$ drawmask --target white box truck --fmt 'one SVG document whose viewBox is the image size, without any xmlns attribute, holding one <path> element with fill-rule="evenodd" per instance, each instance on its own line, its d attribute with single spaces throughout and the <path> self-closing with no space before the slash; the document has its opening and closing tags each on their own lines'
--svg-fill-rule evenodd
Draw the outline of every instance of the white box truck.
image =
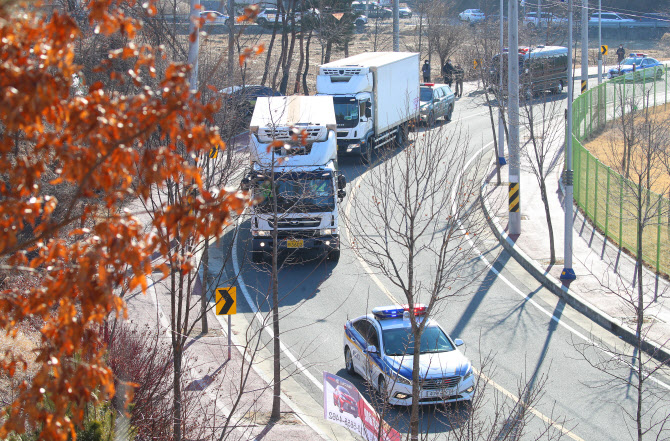
<svg viewBox="0 0 670 441">
<path fill-rule="evenodd" d="M 252 261 L 259 262 L 270 257 L 275 241 L 279 251 L 301 251 L 311 250 L 323 253 L 331 260 L 338 260 L 340 255 L 339 204 L 345 196 L 346 179 L 337 170 L 336 124 L 332 98 L 324 96 L 292 96 L 288 97 L 258 97 L 250 125 L 250 143 L 251 169 L 242 182 L 242 188 L 250 191 L 256 202 L 251 208 Z"/>
<path fill-rule="evenodd" d="M 333 97 L 337 127 L 337 137 L 338 153 L 342 155 L 353 154 L 362 156 L 364 161 L 369 161 L 373 150 L 394 141 L 400 144 L 404 143 L 411 122 L 415 121 L 419 114 L 419 54 L 404 52 L 373 52 L 360 54 L 320 66 L 317 78 L 317 96 L 329 95 Z"/>
</svg>

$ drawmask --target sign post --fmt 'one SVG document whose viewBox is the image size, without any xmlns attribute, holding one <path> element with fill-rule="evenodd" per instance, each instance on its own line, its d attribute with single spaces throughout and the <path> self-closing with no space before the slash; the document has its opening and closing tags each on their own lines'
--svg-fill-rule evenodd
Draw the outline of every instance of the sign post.
<svg viewBox="0 0 670 441">
<path fill-rule="evenodd" d="M 232 335 L 231 326 L 231 316 L 236 314 L 236 287 L 221 287 L 216 289 L 215 302 L 215 311 L 217 315 L 228 315 L 228 360 L 231 359 Z"/>
</svg>

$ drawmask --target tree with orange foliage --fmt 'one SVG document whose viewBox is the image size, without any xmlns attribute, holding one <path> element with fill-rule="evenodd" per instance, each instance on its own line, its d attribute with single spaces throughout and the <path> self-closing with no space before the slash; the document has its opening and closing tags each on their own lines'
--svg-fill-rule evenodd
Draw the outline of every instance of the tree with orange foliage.
<svg viewBox="0 0 670 441">
<path fill-rule="evenodd" d="M 201 103 L 200 94 L 191 95 L 188 82 L 189 66 L 174 63 L 163 72 L 157 87 L 147 85 L 156 77 L 155 61 L 159 51 L 132 43 L 140 24 L 123 13 L 118 2 L 94 0 L 89 4 L 89 20 L 96 33 L 106 37 L 121 36 L 122 46 L 110 51 L 95 71 L 106 80 L 87 85 L 87 92 L 72 93 L 72 85 L 81 67 L 74 64 L 75 42 L 81 32 L 73 18 L 57 11 L 48 14 L 36 4 L 0 3 L 0 119 L 0 265 L 7 275 L 0 289 L 0 325 L 9 335 L 16 335 L 17 326 L 26 319 L 41 319 L 40 340 L 36 349 L 38 372 L 30 382 L 23 382 L 13 403 L 2 412 L 0 438 L 37 428 L 40 439 L 66 440 L 83 420 L 86 405 L 114 395 L 113 376 L 105 361 L 105 347 L 97 330 L 110 315 L 124 315 L 124 303 L 114 290 L 146 289 L 152 254 L 168 255 L 169 244 L 157 238 L 130 212 L 121 208 L 124 201 L 149 198 L 153 187 L 164 187 L 167 182 L 191 182 L 199 189 L 197 198 L 176 198 L 163 202 L 152 218 L 152 229 L 196 241 L 221 234 L 232 214 L 241 210 L 246 202 L 246 195 L 204 188 L 198 163 L 186 161 L 223 144 L 212 122 L 217 103 Z M 1 356 L 0 369 L 10 376 L 27 364 L 11 347 Z M 106 90 L 106 84 L 130 83 L 137 93 L 123 94 Z M 35 283 L 30 287 L 16 286 L 11 279 L 28 274 Z M 190 258 L 177 263 L 184 274 L 190 272 L 195 263 Z M 134 65 L 124 73 L 114 69 L 114 65 Z M 165 262 L 162 269 L 165 273 L 177 262 Z"/>
</svg>

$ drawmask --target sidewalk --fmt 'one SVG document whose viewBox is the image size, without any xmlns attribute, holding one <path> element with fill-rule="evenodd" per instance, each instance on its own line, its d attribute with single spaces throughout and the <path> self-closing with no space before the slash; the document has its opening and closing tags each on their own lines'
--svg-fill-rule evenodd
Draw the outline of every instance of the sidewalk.
<svg viewBox="0 0 670 441">
<path fill-rule="evenodd" d="M 489 172 L 481 187 L 482 205 L 490 226 L 502 245 L 524 268 L 546 287 L 593 321 L 630 343 L 635 341 L 635 314 L 629 301 L 637 299 L 634 288 L 635 261 L 605 239 L 574 206 L 573 227 L 573 268 L 577 277 L 575 281 L 563 283 L 559 278 L 564 266 L 564 248 L 565 212 L 563 208 L 563 191 L 560 182 L 561 164 L 559 163 L 547 178 L 547 189 L 554 235 L 556 264 L 550 265 L 550 248 L 548 226 L 537 180 L 521 154 L 520 204 L 521 214 L 521 234 L 515 237 L 508 234 L 508 165 L 501 168 L 501 178 L 503 185 L 497 187 L 494 162 L 489 167 Z M 644 268 L 646 318 L 643 332 L 647 353 L 655 353 L 655 357 L 662 360 L 670 360 L 670 286 L 667 281 Z"/>
</svg>

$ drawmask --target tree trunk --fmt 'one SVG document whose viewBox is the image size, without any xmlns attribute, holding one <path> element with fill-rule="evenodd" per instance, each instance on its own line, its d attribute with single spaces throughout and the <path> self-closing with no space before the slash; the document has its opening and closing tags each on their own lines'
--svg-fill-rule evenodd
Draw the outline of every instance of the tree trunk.
<svg viewBox="0 0 670 441">
<path fill-rule="evenodd" d="M 420 367 L 420 340 L 421 336 L 419 332 L 413 332 L 414 342 L 414 351 L 412 373 L 413 371 L 412 380 L 412 400 L 410 422 L 410 439 L 413 441 L 418 441 L 419 437 L 419 399 L 421 388 L 421 380 L 422 382 Z"/>
<path fill-rule="evenodd" d="M 273 148 L 272 159 L 272 165 L 271 182 L 274 218 L 272 235 L 273 239 L 272 254 L 272 272 L 271 276 L 272 306 L 273 336 L 273 396 L 271 416 L 271 421 L 278 421 L 280 418 L 281 404 L 281 376 L 280 353 L 279 326 L 278 299 L 278 270 L 277 265 L 278 243 L 278 209 L 276 191 L 274 167 L 275 161 L 274 149 Z"/>
<path fill-rule="evenodd" d="M 300 78 L 303 70 L 303 66 L 305 61 L 304 42 L 304 35 L 301 31 L 299 41 L 299 52 L 300 54 L 298 67 L 296 71 L 295 81 L 293 91 L 294 94 L 298 94 L 300 91 Z"/>
<path fill-rule="evenodd" d="M 180 384 L 181 374 L 182 352 L 179 344 L 173 346 L 174 353 L 173 368 L 173 441 L 182 441 L 182 435 L 181 430 L 182 426 L 181 421 L 181 415 L 182 411 L 181 406 L 182 401 L 181 396 Z"/>
<path fill-rule="evenodd" d="M 643 262 L 642 255 L 643 249 L 642 240 L 644 225 L 642 216 L 643 214 L 642 187 L 638 185 L 637 230 L 637 255 L 636 259 L 637 289 L 638 293 L 637 300 L 636 316 L 637 361 L 636 365 L 637 371 L 637 385 L 636 383 L 637 395 L 636 419 L 637 427 L 637 437 L 638 441 L 643 441 L 643 429 L 642 395 L 644 384 L 644 379 L 642 353 L 644 313 L 644 308 L 643 267 Z"/>
<path fill-rule="evenodd" d="M 545 179 L 544 174 L 539 181 L 541 181 L 540 185 L 541 197 L 544 205 L 545 211 L 545 215 L 547 223 L 549 236 L 550 252 L 550 263 L 551 265 L 555 264 L 556 260 L 555 255 L 555 246 L 553 232 L 553 227 L 551 218 L 549 205 L 546 188 Z"/>
<path fill-rule="evenodd" d="M 310 29 L 305 47 L 305 66 L 304 71 L 302 75 L 303 93 L 305 95 L 309 95 L 309 91 L 307 83 L 307 78 L 310 66 L 309 61 L 309 56 L 310 52 L 309 51 L 311 40 L 312 35 L 312 31 Z"/>
<path fill-rule="evenodd" d="M 330 41 L 329 40 L 326 44 L 326 49 L 324 57 L 324 63 L 326 63 L 330 62 L 331 53 L 332 49 L 332 42 Z"/>
<path fill-rule="evenodd" d="M 266 85 L 269 73 L 270 67 L 271 57 L 276 36 L 277 32 L 277 26 L 273 26 L 272 36 L 270 42 L 268 46 L 267 54 L 264 69 L 263 76 L 261 81 L 261 85 Z"/>
</svg>

